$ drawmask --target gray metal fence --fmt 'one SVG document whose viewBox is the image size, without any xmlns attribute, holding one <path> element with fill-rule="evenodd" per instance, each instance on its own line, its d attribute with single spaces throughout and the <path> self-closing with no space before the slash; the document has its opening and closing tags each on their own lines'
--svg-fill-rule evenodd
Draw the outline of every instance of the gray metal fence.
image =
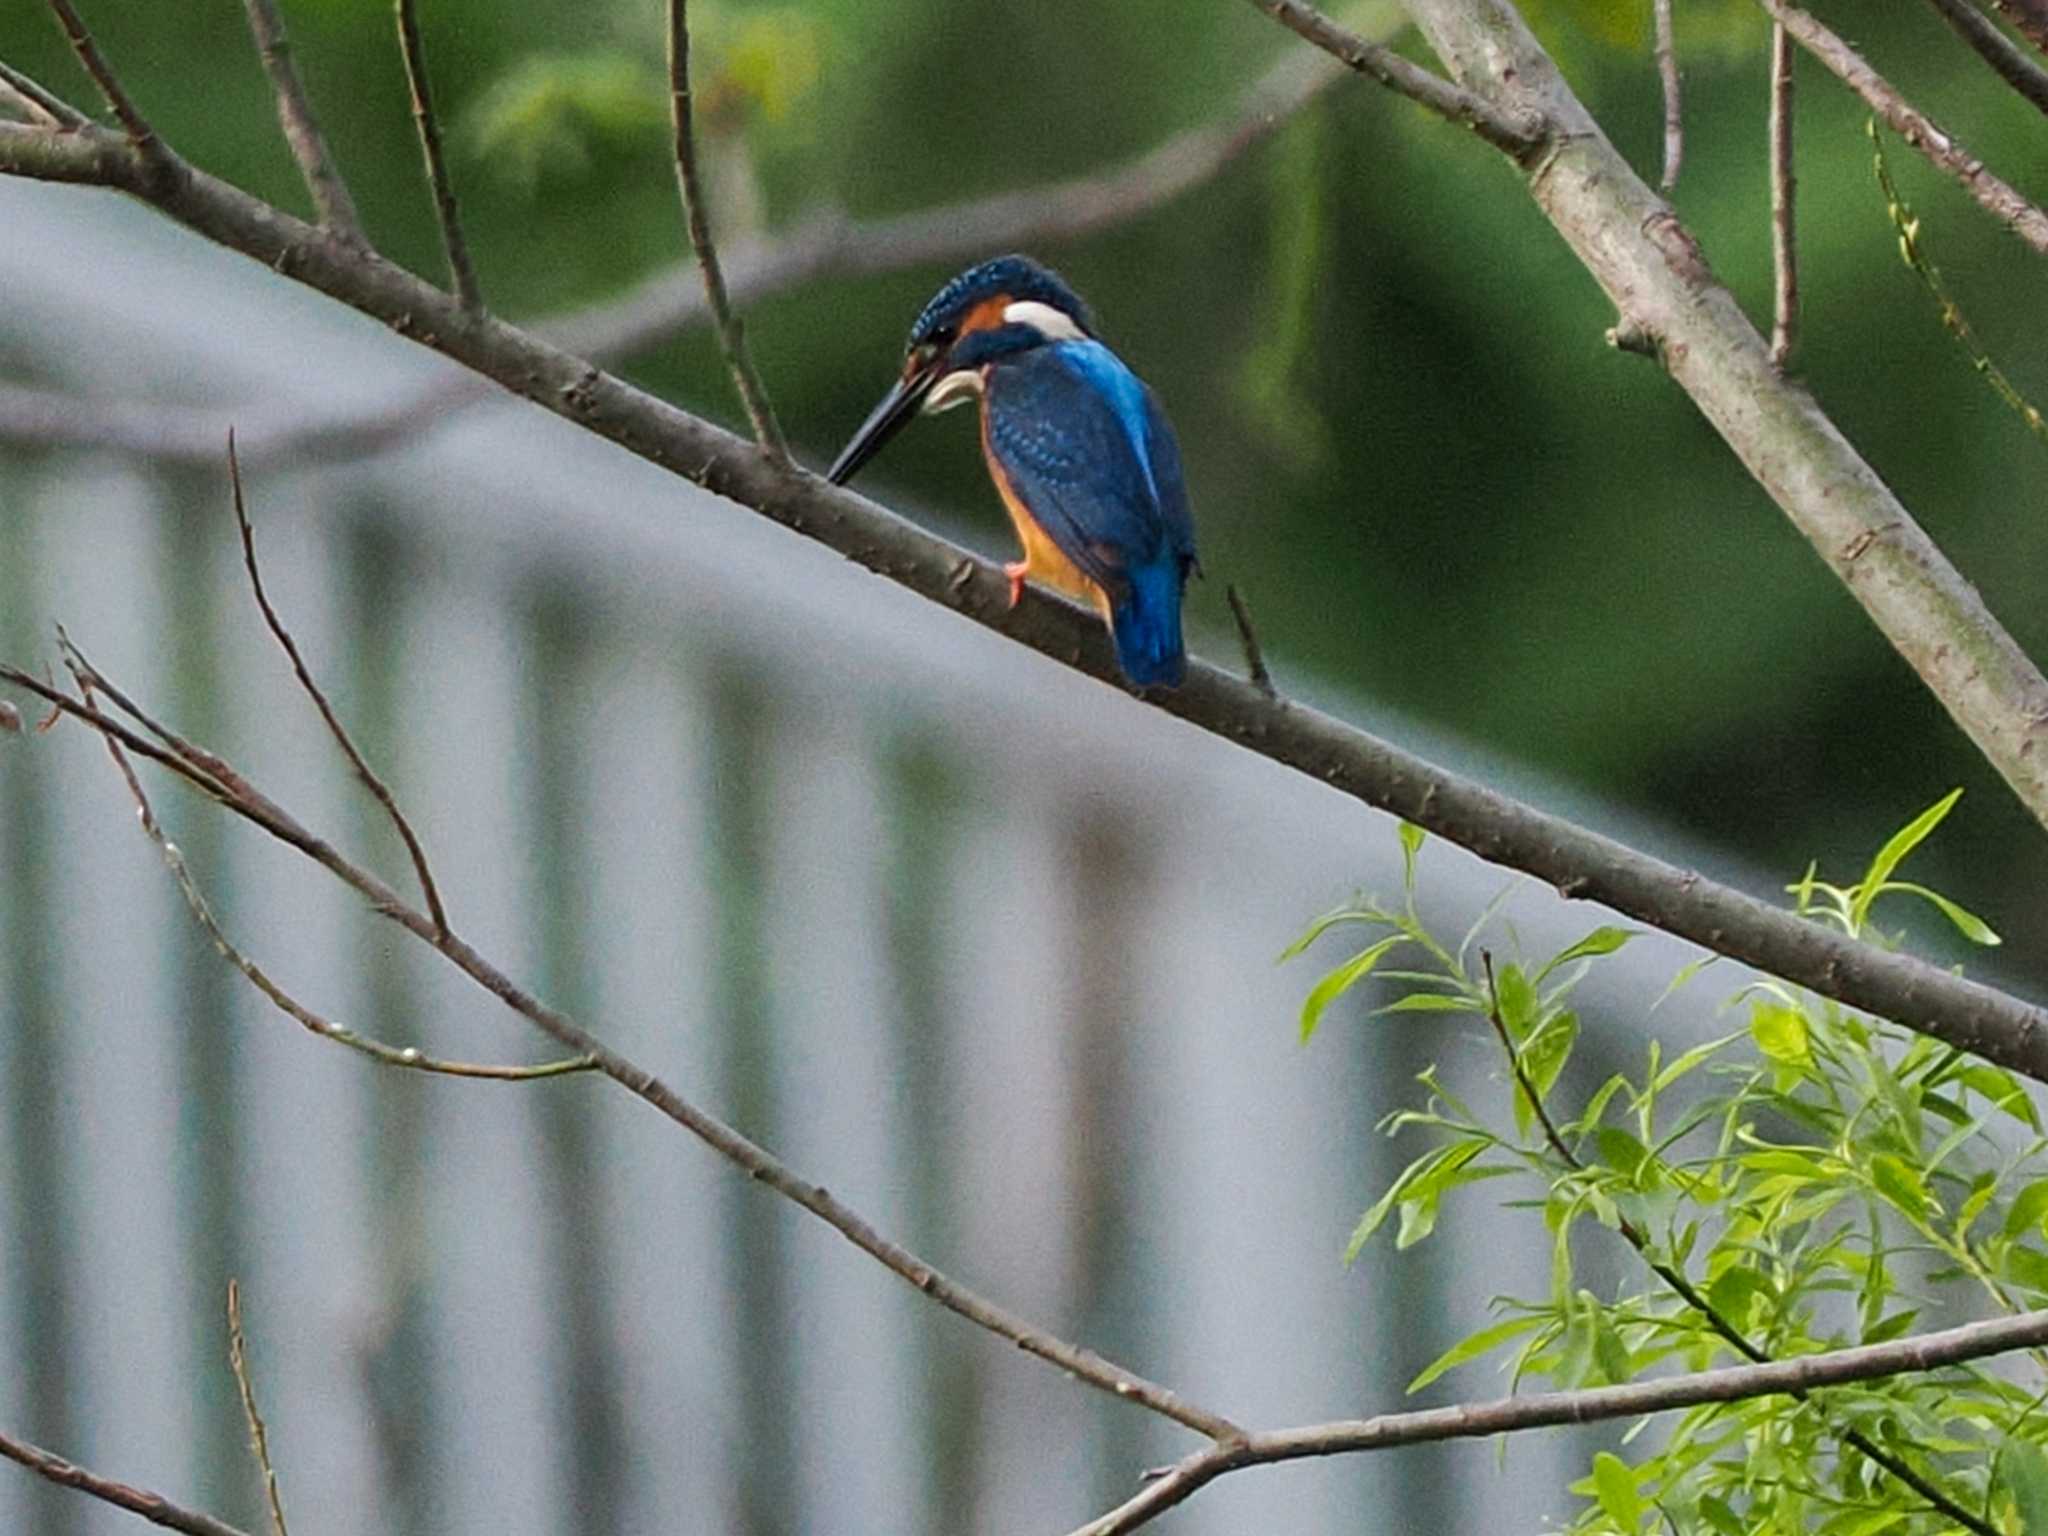
<svg viewBox="0 0 2048 1536">
<path fill-rule="evenodd" d="M 1339 1263 L 1347 1229 L 1401 1154 L 1371 1129 L 1431 1059 L 1488 1092 L 1487 1042 L 1464 1030 L 1364 1023 L 1350 1006 L 1306 1052 L 1293 1039 L 1308 968 L 1272 962 L 1309 916 L 1356 886 L 1398 882 L 1392 823 L 1006 644 L 524 406 L 502 404 L 372 463 L 259 475 L 252 501 L 273 594 L 423 832 L 458 928 L 520 977 L 973 1286 L 1246 1422 L 1271 1426 L 1399 1406 L 1405 1381 L 1503 1291 L 1546 1283 L 1541 1225 L 1472 1205 L 1420 1250 Z M 490 1085 L 389 1072 L 295 1030 L 236 980 L 191 924 L 96 741 L 66 728 L 0 744 L 0 1422 L 98 1468 L 260 1525 L 220 1323 L 225 1278 L 239 1275 L 275 1451 L 298 1532 L 1059 1532 L 1120 1497 L 1187 1437 L 971 1330 L 602 1081 Z M 43 657 L 58 619 L 107 672 L 237 762 L 306 820 L 405 874 L 388 832 L 354 789 L 248 601 L 220 476 L 77 452 L 0 455 L 0 651 Z M 103 196 L 0 184 L 0 368 L 102 398 L 162 398 L 269 417 L 392 398 L 438 367 L 397 339 Z M 542 1056 L 522 1024 L 313 869 L 163 784 L 158 803 L 235 937 L 312 1003 L 367 1033 L 473 1059 Z M 1529 1531 L 1560 1515 L 1587 1442 L 1560 1435 L 1290 1467 L 1225 1479 L 1171 1519 L 1184 1532 Z M 0 1530 L 53 1535 L 131 1529 L 126 1516 L 0 1472 Z M 1433 845 L 1425 884 L 1446 924 L 1469 920 L 1505 877 Z M 1685 956 L 1653 941 L 1625 951 L 1590 1008 L 1655 993 Z M 1530 948 L 1574 938 L 1600 915 L 1527 889 L 1508 908 Z M 1500 1390 L 1476 1372 L 1425 1400 Z"/>
</svg>

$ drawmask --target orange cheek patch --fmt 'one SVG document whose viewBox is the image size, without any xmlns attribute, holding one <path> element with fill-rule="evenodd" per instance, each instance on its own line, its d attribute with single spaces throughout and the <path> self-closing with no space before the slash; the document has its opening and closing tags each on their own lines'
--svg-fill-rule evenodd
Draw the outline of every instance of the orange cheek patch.
<svg viewBox="0 0 2048 1536">
<path fill-rule="evenodd" d="M 959 334 L 964 335 L 980 330 L 991 329 L 1004 323 L 1003 312 L 1011 301 L 1007 295 L 996 295 L 973 306 L 961 320 Z"/>
</svg>

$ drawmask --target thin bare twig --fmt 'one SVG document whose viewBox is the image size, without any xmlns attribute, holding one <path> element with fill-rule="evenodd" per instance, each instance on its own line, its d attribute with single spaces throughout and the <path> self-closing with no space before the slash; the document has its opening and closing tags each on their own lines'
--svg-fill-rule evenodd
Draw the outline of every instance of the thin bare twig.
<svg viewBox="0 0 2048 1536">
<path fill-rule="evenodd" d="M 568 1017 L 529 993 L 455 932 L 438 930 L 429 916 L 303 824 L 215 754 L 193 746 L 160 726 L 145 726 L 165 744 L 150 740 L 135 729 L 17 667 L 0 663 L 0 678 L 193 784 L 230 811 L 312 860 L 366 899 L 372 908 L 424 942 L 504 1005 L 688 1131 L 754 1179 L 813 1214 L 937 1304 L 1097 1388 L 1147 1409 L 1219 1442 L 1241 1440 L 1244 1431 L 1225 1418 L 1086 1349 L 1052 1335 L 957 1282 L 882 1234 L 857 1212 L 724 1122 L 693 1104 L 659 1078 L 607 1047 Z M 123 696 L 87 664 L 86 681 L 119 703 Z M 123 703 L 122 707 L 145 721 L 147 716 Z"/>
<path fill-rule="evenodd" d="M 147 159 L 158 158 L 167 152 L 154 130 L 127 94 L 70 0 L 48 0 L 51 8 L 78 58 L 120 123 L 130 143 Z"/>
<path fill-rule="evenodd" d="M 689 59 L 687 0 L 667 0 L 667 41 L 674 162 L 689 241 L 699 266 L 707 302 L 722 352 L 761 450 L 778 465 L 789 464 L 787 447 L 745 341 L 742 322 L 732 306 L 712 235 L 697 163 Z"/>
<path fill-rule="evenodd" d="M 273 1006 L 320 1039 L 331 1041 L 387 1066 L 439 1075 L 485 1080 L 522 1082 L 595 1070 L 593 1061 L 581 1056 L 532 1065 L 505 1065 L 462 1062 L 428 1055 L 413 1047 L 398 1047 L 359 1034 L 311 1010 L 282 987 L 228 937 L 190 871 L 180 848 L 167 837 L 119 739 L 103 733 L 103 739 L 136 805 L 141 829 L 157 848 L 194 917 L 224 959 L 251 983 Z M 92 704 L 95 689 L 105 681 L 73 647 L 66 655 L 86 703 Z"/>
<path fill-rule="evenodd" d="M 1680 74 L 1676 52 L 1672 0 L 1654 0 L 1655 53 L 1663 94 L 1663 163 L 1661 189 L 1667 193 L 1673 190 L 1679 177 L 1684 152 L 1683 121 Z"/>
<path fill-rule="evenodd" d="M 414 117 L 455 294 L 465 314 L 472 317 L 482 313 L 483 301 L 462 228 L 456 201 L 446 164 L 438 123 L 432 101 L 413 0 L 394 0 L 395 16 Z"/>
<path fill-rule="evenodd" d="M 1243 1468 L 1305 1458 L 1374 1451 L 1459 1438 L 1485 1437 L 1534 1429 L 1633 1418 L 1713 1403 L 1725 1403 L 1778 1394 L 1800 1396 L 1824 1388 L 1940 1369 L 2048 1343 L 2048 1311 L 2037 1311 L 1874 1345 L 1854 1347 L 1762 1364 L 1737 1365 L 1611 1387 L 1520 1395 L 1490 1402 L 1444 1407 L 1253 1434 L 1240 1445 L 1208 1447 L 1190 1455 L 1120 1507 L 1079 1528 L 1072 1536 L 1120 1536 L 1138 1529 L 1218 1477 Z"/>
<path fill-rule="evenodd" d="M 1799 297 L 1796 239 L 1794 128 L 1794 56 L 1791 40 L 1782 22 L 1772 24 L 1769 124 L 1774 304 L 1770 351 L 1772 365 L 1782 373 L 1788 367 L 1797 339 Z"/>
<path fill-rule="evenodd" d="M 1247 670 L 1247 679 L 1251 685 L 1269 698 L 1277 698 L 1277 690 L 1272 679 L 1248 608 L 1238 588 L 1234 584 L 1226 586 L 1226 596 L 1238 630 Z"/>
<path fill-rule="evenodd" d="M 1754 1343 L 1693 1284 L 1684 1270 L 1658 1257 L 1648 1234 L 1626 1214 L 1619 1214 L 1615 1230 L 1657 1276 L 1720 1337 L 1756 1367 L 1774 1363 L 1769 1353 Z M 1980 1536 L 2001 1536 L 1995 1526 L 1964 1508 L 1896 1453 L 1881 1447 L 1857 1426 L 1837 1427 L 1830 1423 L 1831 1432 L 1908 1487 L 1951 1520 Z M 1487 983 L 1488 1018 L 1506 1055 L 1518 1090 L 1528 1101 L 1552 1150 L 1573 1172 L 1584 1172 L 1584 1163 L 1563 1139 L 1526 1067 L 1502 1015 L 1490 950 L 1481 952 Z M 1810 1393 L 1804 1385 L 1786 1388 L 1794 1398 L 1807 1402 Z"/>
<path fill-rule="evenodd" d="M 1983 162 L 1911 104 L 1848 43 L 1807 12 L 1783 0 L 1759 0 L 1763 7 L 1815 58 L 1840 79 L 1914 149 L 1961 184 L 1971 197 L 2036 251 L 2048 256 L 2048 214 L 1988 169 Z"/>
<path fill-rule="evenodd" d="M 226 1298 L 230 1365 L 237 1385 L 253 1451 L 263 1478 L 274 1536 L 289 1536 L 278 1479 L 269 1454 L 267 1430 L 259 1411 L 247 1358 L 246 1342 L 243 1329 L 238 1282 L 232 1276 L 227 1283 Z"/>
<path fill-rule="evenodd" d="M 248 24 L 276 99 L 281 129 L 293 153 L 322 226 L 351 241 L 367 243 L 354 200 L 328 148 L 308 96 L 294 66 L 283 21 L 274 0 L 245 0 Z"/>
<path fill-rule="evenodd" d="M 1485 141 L 1521 162 L 1533 158 L 1548 141 L 1547 127 L 1538 120 L 1521 118 L 1342 26 L 1304 0 L 1251 0 L 1252 4 L 1311 43 L 1350 67 L 1444 118 L 1467 127 Z"/>
<path fill-rule="evenodd" d="M 70 1488 L 137 1515 L 154 1524 L 192 1536 L 250 1536 L 247 1532 L 205 1513 L 183 1508 L 157 1492 L 124 1484 L 91 1471 L 31 1443 L 0 1433 L 0 1454 L 54 1484 Z"/>
<path fill-rule="evenodd" d="M 72 129 L 86 125 L 90 119 L 21 71 L 0 60 L 0 91 L 17 99 L 34 114 L 52 126 L 65 129 Z"/>
<path fill-rule="evenodd" d="M 268 598 L 258 564 L 251 521 L 247 512 L 233 429 L 229 431 L 227 448 L 233 506 L 250 586 L 268 629 L 287 655 L 298 683 L 314 704 L 357 777 L 382 808 L 407 849 L 429 913 L 437 929 L 445 932 L 448 924 L 445 908 L 422 843 L 387 785 L 370 766 L 311 673 L 295 641 Z"/>
<path fill-rule="evenodd" d="M 2048 114 L 2048 72 L 2017 46 L 1969 0 L 1928 0 L 1951 27 L 2015 91 L 2041 111 Z"/>
</svg>

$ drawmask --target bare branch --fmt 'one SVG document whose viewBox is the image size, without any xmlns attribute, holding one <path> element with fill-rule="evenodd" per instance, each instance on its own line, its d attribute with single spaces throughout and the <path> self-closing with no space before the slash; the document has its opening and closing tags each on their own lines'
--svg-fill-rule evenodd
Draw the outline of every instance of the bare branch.
<svg viewBox="0 0 2048 1536">
<path fill-rule="evenodd" d="M 742 322 L 732 307 L 711 232 L 697 162 L 689 66 L 689 39 L 685 0 L 667 0 L 667 40 L 674 162 L 689 240 L 699 266 L 707 302 L 722 352 L 761 449 L 778 465 L 789 465 L 788 449 L 746 345 Z"/>
<path fill-rule="evenodd" d="M 483 301 L 463 232 L 446 162 L 424 63 L 414 0 L 394 0 L 396 21 L 414 117 L 455 293 L 466 318 L 482 313 Z"/>
<path fill-rule="evenodd" d="M 1541 117 L 1519 117 L 1343 27 L 1303 0 L 1250 0 L 1256 6 L 1295 33 L 1353 69 L 1455 123 L 1463 125 L 1514 159 L 1525 161 L 1535 156 L 1548 142 L 1548 130 Z"/>
<path fill-rule="evenodd" d="M 165 835 L 138 776 L 129 762 L 121 740 L 103 732 L 108 749 L 136 805 L 141 829 L 157 848 L 194 917 L 224 959 L 249 981 L 274 1007 L 319 1038 L 334 1042 L 387 1066 L 433 1074 L 484 1080 L 522 1082 L 594 1070 L 595 1063 L 582 1056 L 528 1066 L 469 1063 L 430 1056 L 413 1047 L 397 1047 L 359 1034 L 310 1010 L 282 987 L 229 939 L 194 879 L 179 847 Z M 92 704 L 94 687 L 105 682 L 81 656 L 71 663 L 87 705 Z"/>
<path fill-rule="evenodd" d="M 1992 0 L 1996 7 L 2039 49 L 2048 53 L 2048 0 Z"/>
<path fill-rule="evenodd" d="M 865 1218 L 730 1126 L 694 1105 L 660 1079 L 602 1044 L 565 1015 L 529 993 L 453 931 L 444 931 L 384 882 L 306 827 L 218 756 L 194 747 L 160 725 L 148 728 L 177 747 L 152 742 L 83 699 L 73 698 L 21 669 L 0 663 L 0 677 L 126 748 L 168 768 L 247 821 L 321 865 L 368 901 L 372 908 L 427 944 L 505 1006 L 688 1131 L 755 1180 L 807 1210 L 936 1303 L 1099 1389 L 1137 1404 L 1221 1443 L 1242 1439 L 1243 1431 L 1229 1420 L 1086 1349 L 1051 1335 L 948 1277 L 874 1228 Z M 121 703 L 119 692 L 70 646 L 83 682 Z M 147 720 L 131 703 L 120 707 Z"/>
<path fill-rule="evenodd" d="M 267 596 L 256 557 L 253 529 L 247 513 L 242 481 L 232 429 L 227 440 L 233 506 L 251 589 L 268 628 L 286 654 L 299 683 L 313 703 L 362 784 L 383 809 L 407 849 L 435 928 L 445 933 L 448 925 L 445 909 L 424 848 L 389 788 L 369 765 L 311 673 L 297 645 Z"/>
<path fill-rule="evenodd" d="M 1664 153 L 1661 189 L 1668 194 L 1674 189 L 1680 173 L 1684 150 L 1681 84 L 1676 52 L 1672 0 L 1654 0 L 1655 52 L 1663 94 Z"/>
<path fill-rule="evenodd" d="M 1303 1459 L 1637 1417 L 1776 1394 L 1803 1395 L 1820 1389 L 1910 1373 L 1923 1373 L 2048 1343 L 2048 1311 L 2036 1311 L 1875 1345 L 1848 1348 L 1781 1361 L 1726 1367 L 1617 1386 L 1537 1394 L 1254 1434 L 1238 1445 L 1210 1447 L 1190 1455 L 1123 1505 L 1080 1528 L 1072 1536 L 1118 1536 L 1138 1529 L 1220 1476 L 1247 1467 Z M 1965 1522 L 1972 1530 L 1985 1528 L 1973 1518 Z"/>
<path fill-rule="evenodd" d="M 49 0 L 50 6 L 78 58 L 120 123 L 131 145 L 143 156 L 152 158 L 167 153 L 154 130 L 127 94 L 70 0 Z"/>
<path fill-rule="evenodd" d="M 288 37 L 274 0 L 244 0 L 249 26 L 276 98 L 281 129 L 298 164 L 321 225 L 345 239 L 367 243 L 352 196 L 326 144 L 308 96 L 292 62 Z"/>
<path fill-rule="evenodd" d="M 1254 688 L 1269 698 L 1277 698 L 1277 690 L 1272 679 L 1248 608 L 1238 588 L 1234 584 L 1226 587 L 1226 596 L 1238 629 L 1247 669 L 1247 679 Z"/>
<path fill-rule="evenodd" d="M 289 1536 L 279 1484 L 269 1453 L 267 1430 L 259 1411 L 249 1368 L 241 1314 L 238 1282 L 232 1276 L 227 1283 L 226 1300 L 230 1364 L 237 1385 L 254 1455 L 264 1480 L 267 1502 L 274 1536 Z"/>
<path fill-rule="evenodd" d="M 2038 822 L 2048 828 L 2048 682 L 1889 488 L 1805 389 L 1773 368 L 1767 346 L 1728 289 L 1716 280 L 1695 237 L 1613 146 L 1508 0 L 1409 0 L 1409 8 L 1452 73 L 1495 100 L 1546 116 L 1556 132 L 1553 150 L 1526 174 L 1530 194 L 1619 310 L 1622 331 L 1651 339 L 1661 362 L 2004 779 Z"/>
<path fill-rule="evenodd" d="M 1763 7 L 1813 56 L 1861 97 L 1895 132 L 1933 164 L 1956 180 L 1978 203 L 2040 254 L 2048 255 L 2048 214 L 1995 174 L 1959 142 L 1908 102 L 1895 88 L 1867 64 L 1849 44 L 1808 13 L 1782 0 L 1759 0 Z"/>
<path fill-rule="evenodd" d="M 155 1492 L 114 1481 L 68 1461 L 54 1453 L 8 1435 L 0 1433 L 0 1454 L 48 1481 L 75 1490 L 139 1516 L 153 1524 L 193 1536 L 250 1536 L 245 1532 L 207 1514 L 183 1508 Z"/>
<path fill-rule="evenodd" d="M 1968 0 L 1929 0 L 1950 26 L 2008 85 L 2042 112 L 2048 113 L 2048 71 L 2034 61 Z"/>
<path fill-rule="evenodd" d="M 1070 240 L 1135 220 L 1214 177 L 1274 132 L 1346 74 L 1342 65 L 1318 51 L 1289 50 L 1242 95 L 1229 116 L 1177 135 L 1145 154 L 1107 171 L 876 220 L 856 222 L 829 210 L 812 214 L 782 236 L 738 243 L 724 265 L 734 302 L 755 302 L 835 273 L 871 275 L 964 259 L 990 251 Z M 169 404 L 88 400 L 0 382 L 0 439 L 29 446 L 111 447 L 149 457 L 206 465 L 216 462 L 225 421 L 219 411 Z M 456 369 L 375 408 L 308 422 L 298 407 L 252 426 L 245 407 L 238 436 L 245 464 L 362 459 L 409 442 L 450 416 L 498 393 L 490 380 Z M 661 344 L 710 317 L 705 292 L 690 264 L 680 264 L 648 279 L 621 298 L 536 323 L 536 333 L 564 349 L 609 366 Z"/>
<path fill-rule="evenodd" d="M 86 125 L 90 119 L 21 71 L 0 61 L 0 92 L 13 97 L 35 115 L 56 128 L 71 129 Z"/>
<path fill-rule="evenodd" d="M 1667 365 L 1850 583 L 1918 668 L 2031 806 L 2048 799 L 2048 751 L 2036 752 L 2048 691 L 1969 591 L 1805 393 L 1780 379 L 1738 306 L 1659 221 L 1669 209 L 1627 169 L 1537 51 L 1517 60 L 1578 123 L 1534 183 L 1539 199 L 1607 289 L 1681 348 L 1668 349 Z M 374 254 L 340 248 L 313 229 L 195 169 L 169 189 L 152 184 L 125 142 L 99 128 L 66 135 L 0 123 L 0 172 L 126 189 L 191 228 L 404 331 L 493 381 L 958 613 L 1113 687 L 1119 675 L 1100 626 L 1077 608 L 1033 591 L 1012 610 L 1000 568 L 850 492 L 776 470 L 741 440 L 509 325 L 469 326 L 446 294 Z M 1852 942 L 1754 898 L 1525 805 L 1302 705 L 1267 699 L 1244 680 L 1197 662 L 1183 687 L 1146 702 L 1508 867 L 1866 1012 L 1915 1028 L 2048 1083 L 2048 1014 L 2037 1006 L 1907 957 Z M 0 668 L 0 678 L 41 696 L 48 686 L 20 669 Z M 1946 658 L 1945 633 L 1969 638 L 1967 655 Z M 1446 0 L 1412 0 L 1434 18 Z M 1518 49 L 1536 47 L 1515 21 Z"/>
<path fill-rule="evenodd" d="M 1769 139 L 1774 287 L 1774 313 L 1770 349 L 1771 363 L 1781 374 L 1788 366 L 1797 340 L 1799 300 L 1797 264 L 1793 109 L 1794 103 L 1794 55 L 1790 38 L 1782 23 L 1773 23 L 1772 35 Z"/>
</svg>

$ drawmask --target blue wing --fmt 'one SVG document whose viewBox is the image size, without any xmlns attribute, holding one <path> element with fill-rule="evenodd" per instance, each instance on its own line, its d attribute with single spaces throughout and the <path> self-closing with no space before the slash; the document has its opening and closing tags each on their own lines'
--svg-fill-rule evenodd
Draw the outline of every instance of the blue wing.
<svg viewBox="0 0 2048 1536">
<path fill-rule="evenodd" d="M 984 400 L 987 444 L 1017 494 L 1062 552 L 1115 599 L 1128 589 L 1134 572 L 1167 567 L 1177 585 L 1194 562 L 1193 535 L 1176 440 L 1151 391 L 1100 341 L 1063 341 L 1032 349 L 991 369 Z"/>
</svg>

